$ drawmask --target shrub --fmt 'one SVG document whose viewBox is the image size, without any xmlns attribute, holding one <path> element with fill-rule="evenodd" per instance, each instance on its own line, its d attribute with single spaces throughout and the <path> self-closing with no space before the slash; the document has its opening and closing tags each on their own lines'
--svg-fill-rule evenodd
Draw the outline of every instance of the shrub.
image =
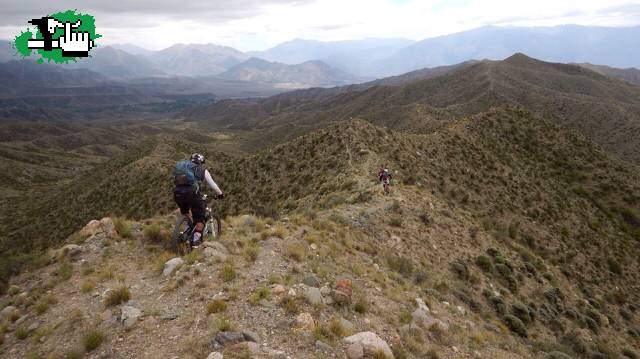
<svg viewBox="0 0 640 359">
<path fill-rule="evenodd" d="M 440 357 L 438 353 L 435 349 L 431 348 L 432 349 L 429 349 L 425 355 L 425 358 L 428 359 L 440 359 Z"/>
<path fill-rule="evenodd" d="M 83 344 L 86 351 L 89 352 L 94 350 L 100 346 L 104 339 L 103 335 L 100 331 L 93 329 L 84 335 L 83 340 Z"/>
<path fill-rule="evenodd" d="M 159 224 L 154 223 L 149 225 L 144 228 L 144 235 L 146 239 L 152 242 L 157 243 L 162 242 L 164 238 L 163 237 L 162 229 Z"/>
<path fill-rule="evenodd" d="M 394 254 L 388 254 L 387 257 L 387 261 L 390 268 L 395 271 L 407 277 L 411 275 L 414 269 L 413 262 L 409 258 Z"/>
<path fill-rule="evenodd" d="M 399 322 L 402 324 L 406 324 L 410 323 L 412 319 L 412 315 L 409 311 L 405 310 L 401 310 L 399 314 Z"/>
<path fill-rule="evenodd" d="M 403 218 L 399 215 L 394 215 L 390 217 L 389 222 L 390 225 L 396 227 L 402 227 L 403 222 Z"/>
<path fill-rule="evenodd" d="M 130 222 L 122 218 L 115 218 L 114 221 L 114 226 L 116 231 L 120 237 L 125 238 L 131 238 L 132 236 L 132 226 Z"/>
<path fill-rule="evenodd" d="M 259 304 L 261 300 L 270 298 L 270 293 L 268 288 L 264 287 L 256 291 L 252 294 L 249 300 L 252 305 L 257 305 Z"/>
<path fill-rule="evenodd" d="M 630 359 L 637 359 L 638 357 L 638 356 L 633 350 L 628 348 L 625 348 L 622 350 L 622 354 L 626 357 Z"/>
<path fill-rule="evenodd" d="M 476 265 L 483 271 L 487 273 L 493 273 L 494 271 L 494 266 L 490 258 L 486 256 L 482 255 L 481 255 L 476 258 Z"/>
<path fill-rule="evenodd" d="M 29 334 L 28 330 L 24 327 L 19 327 L 15 330 L 14 334 L 16 338 L 20 340 L 24 340 L 28 335 Z"/>
<path fill-rule="evenodd" d="M 218 331 L 222 332 L 229 331 L 233 329 L 233 325 L 228 317 L 224 316 L 221 316 L 217 321 L 217 327 Z"/>
<path fill-rule="evenodd" d="M 533 309 L 521 303 L 514 303 L 511 307 L 511 313 L 517 317 L 525 324 L 527 324 L 533 321 Z"/>
<path fill-rule="evenodd" d="M 298 262 L 299 262 L 303 261 L 306 257 L 306 251 L 305 246 L 299 243 L 290 243 L 286 248 L 286 253 L 288 257 Z"/>
<path fill-rule="evenodd" d="M 243 255 L 245 259 L 249 262 L 254 262 L 258 259 L 259 250 L 257 247 L 253 246 L 247 246 L 244 250 Z"/>
<path fill-rule="evenodd" d="M 508 328 L 513 332 L 521 336 L 522 337 L 527 337 L 527 332 L 526 328 L 524 324 L 520 319 L 513 315 L 507 315 L 504 317 L 504 321 Z"/>
<path fill-rule="evenodd" d="M 358 299 L 354 305 L 354 311 L 356 311 L 358 313 L 363 314 L 367 312 L 368 310 L 368 305 L 367 301 L 363 298 L 362 297 Z"/>
<path fill-rule="evenodd" d="M 71 278 L 73 274 L 73 268 L 72 264 L 66 261 L 63 261 L 60 265 L 57 270 L 57 274 L 58 274 L 61 280 L 67 280 Z"/>
<path fill-rule="evenodd" d="M 289 296 L 284 296 L 281 300 L 280 302 L 280 306 L 289 314 L 293 315 L 298 314 L 299 310 L 298 302 L 293 297 Z"/>
<path fill-rule="evenodd" d="M 461 260 L 455 260 L 455 261 L 451 263 L 451 269 L 457 274 L 459 278 L 465 280 L 469 279 L 469 273 L 470 275 L 467 265 Z"/>
<path fill-rule="evenodd" d="M 92 291 L 95 287 L 95 283 L 93 281 L 89 280 L 85 280 L 82 284 L 81 286 L 81 290 L 83 293 L 87 293 Z"/>
<path fill-rule="evenodd" d="M 127 302 L 130 298 L 130 293 L 129 288 L 124 285 L 116 289 L 109 291 L 105 299 L 105 306 L 114 306 L 123 303 Z"/>
<path fill-rule="evenodd" d="M 209 301 L 207 304 L 207 313 L 209 314 L 220 313 L 226 311 L 227 307 L 227 306 L 226 302 L 222 299 L 216 299 Z"/>
<path fill-rule="evenodd" d="M 230 263 L 226 263 L 220 270 L 220 275 L 221 279 L 225 282 L 229 282 L 236 278 L 237 275 L 234 266 Z"/>
<path fill-rule="evenodd" d="M 608 258 L 607 260 L 608 268 L 610 272 L 619 276 L 623 275 L 623 269 L 620 263 L 616 260 L 612 258 Z"/>
<path fill-rule="evenodd" d="M 77 350 L 71 350 L 65 354 L 64 359 L 82 359 L 84 355 L 81 351 Z"/>
<path fill-rule="evenodd" d="M 571 359 L 571 356 L 570 356 L 563 352 L 557 351 L 553 351 L 548 353 L 548 359 Z"/>
</svg>

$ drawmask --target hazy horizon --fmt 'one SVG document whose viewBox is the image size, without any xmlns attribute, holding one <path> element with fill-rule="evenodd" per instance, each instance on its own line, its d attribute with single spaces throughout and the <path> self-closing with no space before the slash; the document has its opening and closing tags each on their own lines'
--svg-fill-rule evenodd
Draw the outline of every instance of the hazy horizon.
<svg viewBox="0 0 640 359">
<path fill-rule="evenodd" d="M 260 51 L 294 39 L 325 41 L 343 41 L 369 38 L 421 40 L 489 26 L 546 27 L 570 25 L 613 27 L 631 27 L 640 25 L 640 1 L 616 0 L 604 3 L 593 0 L 579 2 L 542 0 L 535 2 L 526 2 L 475 0 L 455 0 L 451 1 L 433 0 L 355 0 L 347 3 L 336 0 L 270 0 L 266 1 L 244 0 L 228 3 L 220 1 L 181 1 L 165 0 L 126 2 L 114 1 L 106 3 L 95 0 L 81 2 L 69 0 L 45 4 L 32 0 L 26 0 L 19 3 L 0 0 L 4 12 L 0 19 L 0 39 L 9 40 L 28 27 L 27 20 L 70 8 L 95 15 L 101 45 L 132 44 L 151 50 L 160 50 L 176 44 L 214 44 L 228 46 L 244 51 Z"/>
</svg>

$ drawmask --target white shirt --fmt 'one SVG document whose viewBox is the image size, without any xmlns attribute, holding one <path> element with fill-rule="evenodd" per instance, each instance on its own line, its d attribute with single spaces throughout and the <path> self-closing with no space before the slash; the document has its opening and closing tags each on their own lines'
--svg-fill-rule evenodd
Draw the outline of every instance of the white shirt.
<svg viewBox="0 0 640 359">
<path fill-rule="evenodd" d="M 222 193 L 222 192 L 218 186 L 213 179 L 209 171 L 207 170 L 205 170 L 204 177 L 204 179 L 208 186 L 219 195 L 223 194 Z"/>
</svg>

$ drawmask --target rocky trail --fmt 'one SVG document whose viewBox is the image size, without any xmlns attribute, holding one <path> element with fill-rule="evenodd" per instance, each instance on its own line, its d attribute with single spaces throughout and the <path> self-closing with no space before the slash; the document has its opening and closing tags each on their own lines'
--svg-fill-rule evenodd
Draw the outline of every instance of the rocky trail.
<svg viewBox="0 0 640 359">
<path fill-rule="evenodd" d="M 390 207 L 412 194 L 409 189 L 395 189 L 391 198 L 377 194 L 378 187 L 369 187 L 373 200 L 364 209 L 362 205 L 345 205 L 326 213 L 321 212 L 309 218 L 298 216 L 274 221 L 248 216 L 228 218 L 224 223 L 225 231 L 221 239 L 208 242 L 187 256 L 177 257 L 161 249 L 175 216 L 153 219 L 140 223 L 115 223 L 109 218 L 91 222 L 70 240 L 79 244 L 69 244 L 51 254 L 51 264 L 15 278 L 9 294 L 3 297 L 4 355 L 9 358 L 35 357 L 50 358 L 284 358 L 378 358 L 400 356 L 399 343 L 409 337 L 431 358 L 517 358 L 518 344 L 509 340 L 510 350 L 481 345 L 483 338 L 473 346 L 464 341 L 457 343 L 455 338 L 473 333 L 479 338 L 501 335 L 503 328 L 483 328 L 464 305 L 430 300 L 427 305 L 418 287 L 407 285 L 389 287 L 384 263 L 377 263 L 347 237 L 364 238 L 365 233 L 344 227 L 351 220 L 356 228 L 364 215 L 384 225 Z M 380 246 L 398 247 L 403 239 L 385 229 L 374 235 Z"/>
</svg>

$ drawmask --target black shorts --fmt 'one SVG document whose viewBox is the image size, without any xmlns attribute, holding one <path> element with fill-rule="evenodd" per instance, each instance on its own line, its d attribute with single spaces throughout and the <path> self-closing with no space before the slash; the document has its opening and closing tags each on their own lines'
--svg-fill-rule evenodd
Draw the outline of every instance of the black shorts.
<svg viewBox="0 0 640 359">
<path fill-rule="evenodd" d="M 182 187 L 174 187 L 174 199 L 177 205 L 179 206 L 181 214 L 185 215 L 191 212 L 194 223 L 204 223 L 206 215 L 206 203 L 200 194 L 196 192 L 195 188 L 188 186 Z"/>
</svg>

